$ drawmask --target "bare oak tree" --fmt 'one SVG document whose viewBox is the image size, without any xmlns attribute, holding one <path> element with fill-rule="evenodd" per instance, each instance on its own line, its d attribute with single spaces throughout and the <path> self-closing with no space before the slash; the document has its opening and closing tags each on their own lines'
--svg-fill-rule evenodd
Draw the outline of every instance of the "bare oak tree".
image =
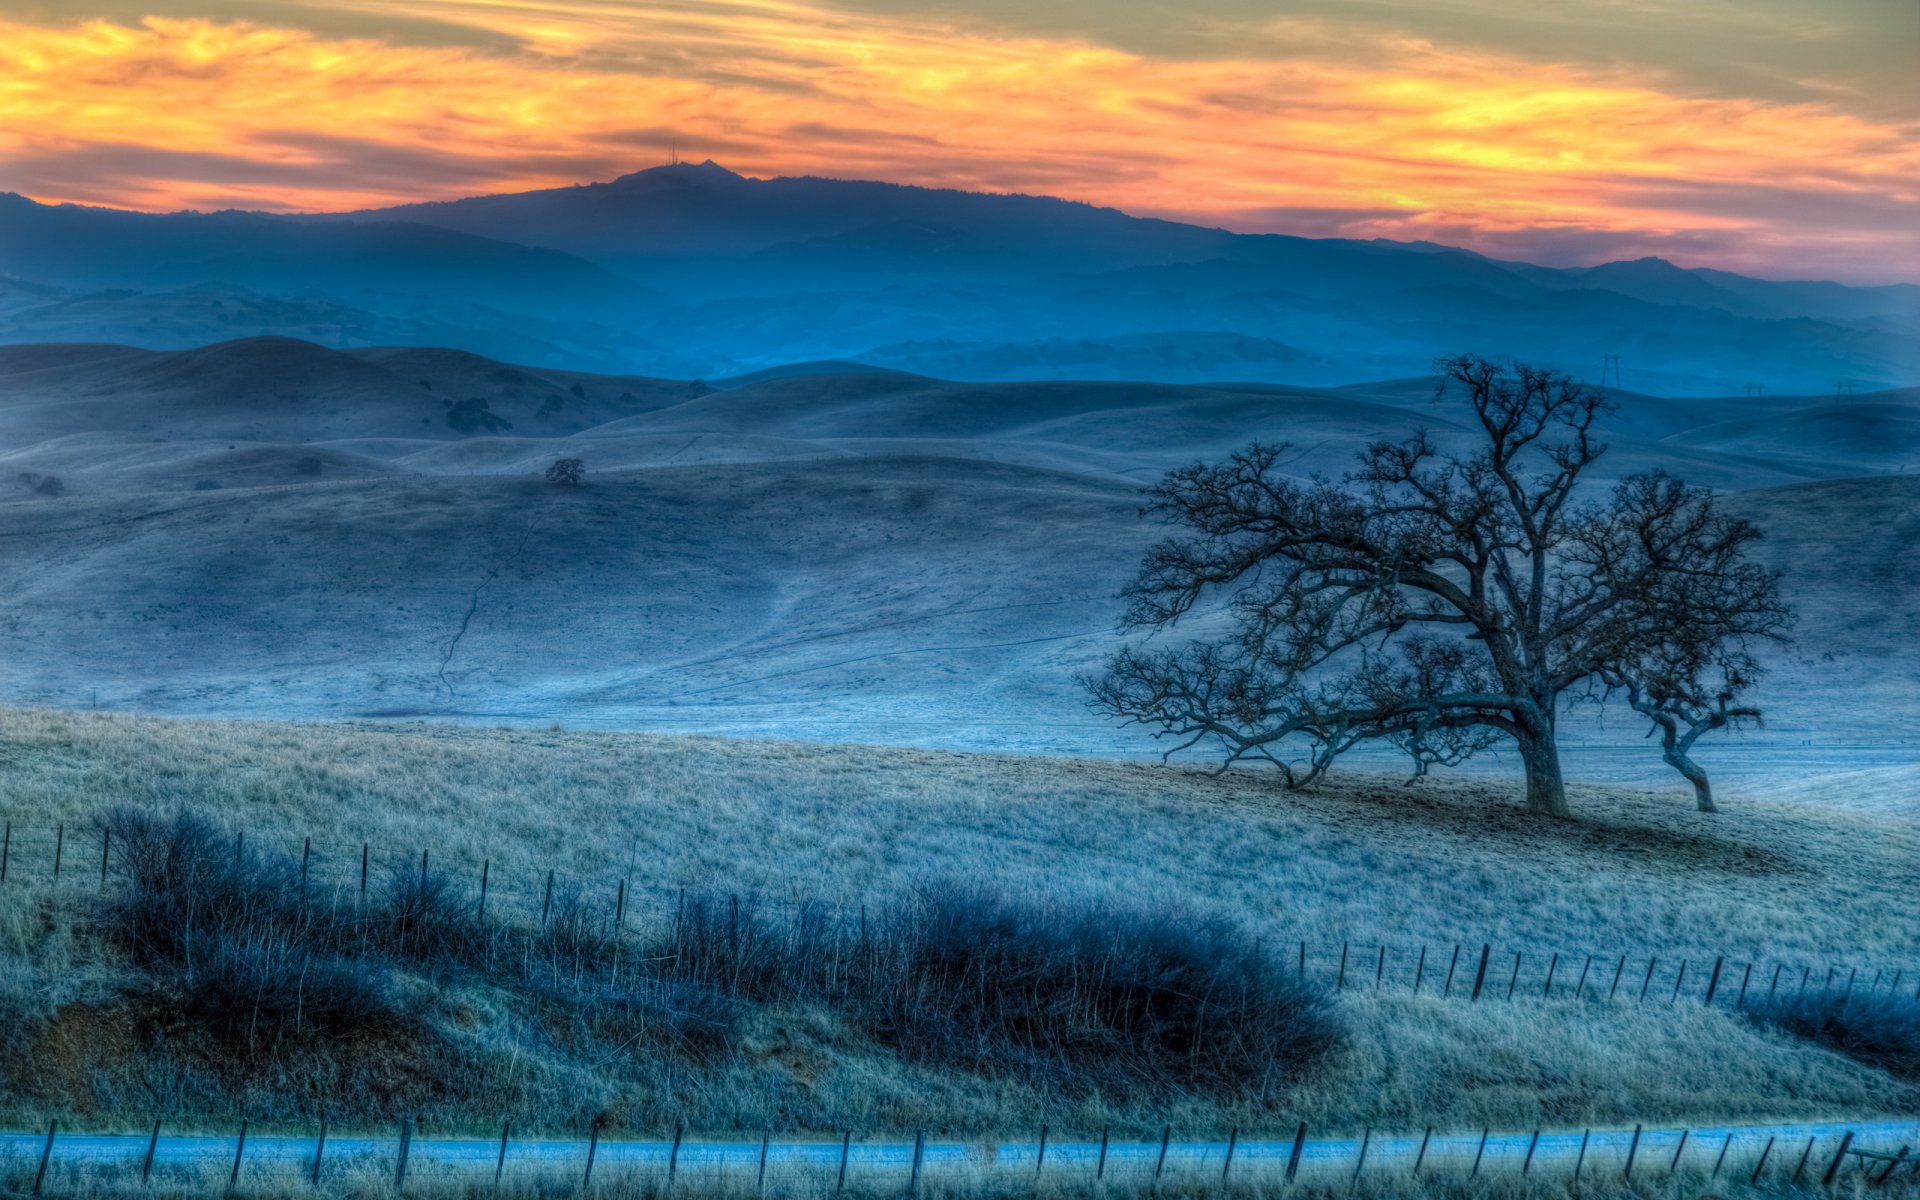
<svg viewBox="0 0 1920 1200">
<path fill-rule="evenodd" d="M 1744 648 L 1750 639 L 1780 637 L 1789 619 L 1770 573 L 1745 556 L 1759 530 L 1718 510 L 1710 494 L 1659 473 L 1631 476 L 1604 493 L 1580 477 L 1605 451 L 1595 426 L 1612 408 L 1598 390 L 1550 370 L 1461 355 L 1441 360 L 1442 390 L 1461 388 L 1478 428 L 1471 453 L 1443 453 L 1426 434 L 1370 446 L 1344 481 L 1294 480 L 1278 469 L 1284 447 L 1253 446 L 1218 464 L 1196 464 L 1171 472 L 1152 492 L 1151 508 L 1187 531 L 1153 545 L 1127 595 L 1126 627 L 1159 631 L 1188 618 L 1202 634 L 1172 647 L 1124 647 L 1088 685 L 1097 710 L 1179 740 L 1169 754 L 1210 739 L 1222 746 L 1226 760 L 1267 759 L 1296 787 L 1317 778 L 1342 753 L 1367 740 L 1385 740 L 1412 756 L 1417 774 L 1511 739 L 1525 767 L 1527 807 L 1556 816 L 1568 812 L 1555 728 L 1570 696 L 1623 696 L 1661 730 L 1670 722 L 1679 761 L 1701 732 L 1750 717 L 1732 698 L 1755 675 Z"/>
</svg>

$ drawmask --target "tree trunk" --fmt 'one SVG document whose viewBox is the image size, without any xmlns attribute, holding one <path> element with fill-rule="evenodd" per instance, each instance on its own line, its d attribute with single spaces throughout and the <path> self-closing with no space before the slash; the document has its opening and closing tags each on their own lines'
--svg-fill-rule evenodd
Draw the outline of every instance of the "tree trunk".
<svg viewBox="0 0 1920 1200">
<path fill-rule="evenodd" d="M 1682 751 L 1670 749 L 1664 755 L 1666 762 L 1680 772 L 1694 786 L 1698 811 L 1712 814 L 1717 811 L 1712 795 L 1710 783 L 1706 772 Z"/>
<path fill-rule="evenodd" d="M 1570 815 L 1565 796 L 1564 784 L 1556 742 L 1550 726 L 1543 732 L 1524 730 L 1517 739 L 1526 775 L 1526 806 L 1529 811 L 1559 817 Z"/>
</svg>

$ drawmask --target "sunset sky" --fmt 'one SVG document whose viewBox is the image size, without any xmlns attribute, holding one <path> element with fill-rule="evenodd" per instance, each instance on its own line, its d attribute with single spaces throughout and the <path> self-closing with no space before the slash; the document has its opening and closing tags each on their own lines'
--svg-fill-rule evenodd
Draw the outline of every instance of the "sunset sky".
<svg viewBox="0 0 1920 1200">
<path fill-rule="evenodd" d="M 39 199 L 142 208 L 342 209 L 604 179 L 665 161 L 670 145 L 750 175 L 817 174 L 1056 195 L 1242 230 L 1443 241 L 1503 256 L 1568 265 L 1649 254 L 1770 276 L 1920 282 L 1920 7 L 1911 0 L 1578 0 L 1502 4 L 1487 0 L 978 0 L 329 0 L 0 0 L 0 187 Z"/>
</svg>

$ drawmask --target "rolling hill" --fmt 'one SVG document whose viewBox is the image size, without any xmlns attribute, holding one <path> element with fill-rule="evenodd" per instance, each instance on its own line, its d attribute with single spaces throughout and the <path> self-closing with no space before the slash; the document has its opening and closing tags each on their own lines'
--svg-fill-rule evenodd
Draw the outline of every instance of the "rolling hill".
<svg viewBox="0 0 1920 1200">
<path fill-rule="evenodd" d="M 0 350 L 0 614 L 0 702 L 254 716 L 422 715 L 1043 752 L 1142 752 L 1142 738 L 1100 724 L 1083 710 L 1072 679 L 1114 646 L 1115 593 L 1157 527 L 1140 519 L 1139 487 L 1174 464 L 1231 450 L 1256 436 L 1297 446 L 1291 470 L 1338 473 L 1370 438 L 1426 427 L 1441 441 L 1457 436 L 1456 414 L 1423 379 L 1338 390 L 1119 383 L 962 384 L 899 373 L 804 367 L 718 385 L 537 370 L 438 349 L 339 350 L 266 339 L 167 354 L 100 345 Z M 1713 750 L 1716 761 L 1765 763 L 1815 745 L 1914 738 L 1911 690 L 1920 636 L 1903 584 L 1915 574 L 1920 477 L 1887 474 L 1886 422 L 1912 420 L 1910 392 L 1863 397 L 1850 408 L 1802 396 L 1685 401 L 1621 393 L 1609 473 L 1657 466 L 1729 491 L 1728 503 L 1770 531 L 1764 547 L 1803 613 L 1799 646 L 1777 656 L 1765 700 L 1774 759 Z M 585 486 L 555 487 L 539 476 L 563 455 L 587 462 Z M 1637 740 L 1641 729 L 1612 723 L 1572 730 L 1592 746 Z M 1859 435 L 1808 447 L 1806 424 L 1843 425 L 1857 408 Z M 1642 778 L 1665 769 L 1638 750 Z"/>
</svg>

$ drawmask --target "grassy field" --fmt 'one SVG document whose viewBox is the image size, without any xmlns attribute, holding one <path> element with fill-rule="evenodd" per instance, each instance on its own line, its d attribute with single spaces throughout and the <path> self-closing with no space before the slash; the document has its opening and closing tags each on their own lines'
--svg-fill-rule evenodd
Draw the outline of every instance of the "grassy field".
<svg viewBox="0 0 1920 1200">
<path fill-rule="evenodd" d="M 1500 995 L 1476 1004 L 1370 985 L 1379 944 L 1402 972 L 1415 947 L 1492 944 L 1498 954 L 1613 958 L 1739 960 L 1898 970 L 1920 985 L 1920 822 L 1908 816 L 1726 796 L 1723 814 L 1703 816 L 1679 792 L 1576 788 L 1574 821 L 1548 821 L 1519 812 L 1516 783 L 1339 776 L 1309 794 L 1287 794 L 1253 773 L 1219 778 L 1155 765 L 800 744 L 422 725 L 199 722 L 18 710 L 0 715 L 0 811 L 14 822 L 15 875 L 0 898 L 0 1001 L 12 1014 L 0 1053 L 1 1120 L 18 1127 L 55 1115 L 91 1126 L 138 1125 L 159 1110 L 179 1121 L 301 1123 L 326 1106 L 342 1124 L 417 1112 L 440 1130 L 484 1131 L 508 1115 L 524 1130 L 576 1131 L 597 1118 L 621 1129 L 939 1129 L 962 1134 L 1031 1129 L 1281 1128 L 1300 1118 L 1329 1130 L 1870 1116 L 1920 1107 L 1917 1082 L 1696 1001 L 1647 1000 Z M 611 1037 L 561 1037 L 509 990 L 452 972 L 412 979 L 427 1020 L 419 1036 L 287 1054 L 243 1068 L 184 1043 L 155 1043 L 122 1002 L 130 968 L 101 940 L 92 901 L 99 850 L 91 822 L 117 804 L 166 813 L 187 806 L 295 856 L 311 836 L 330 880 L 351 876 L 365 841 L 377 863 L 418 857 L 472 881 L 486 861 L 503 920 L 527 914 L 549 869 L 598 889 L 630 875 L 636 927 L 672 914 L 682 890 L 882 907 L 930 879 L 1240 925 L 1284 963 L 1307 941 L 1315 978 L 1327 977 L 1343 940 L 1357 946 L 1353 984 L 1330 1000 L 1344 1036 L 1332 1056 L 1264 1101 L 1200 1090 L 1065 1087 L 1043 1072 L 960 1072 L 896 1053 L 828 1006 L 757 1003 L 721 1052 L 695 1057 L 649 1052 Z M 73 838 L 61 885 L 42 869 L 56 824 Z"/>
</svg>

